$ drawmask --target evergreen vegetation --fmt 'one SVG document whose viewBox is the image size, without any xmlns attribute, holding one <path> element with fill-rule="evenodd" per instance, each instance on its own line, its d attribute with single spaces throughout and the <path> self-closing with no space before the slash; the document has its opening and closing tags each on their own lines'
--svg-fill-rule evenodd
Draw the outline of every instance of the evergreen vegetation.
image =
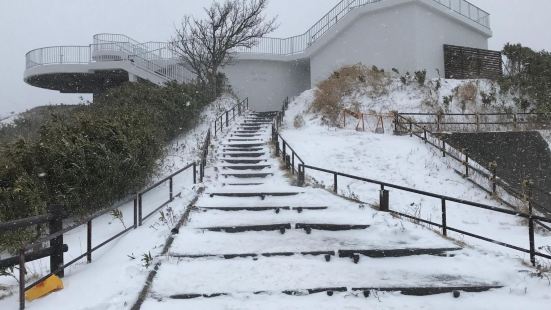
<svg viewBox="0 0 551 310">
<path fill-rule="evenodd" d="M 514 99 L 517 106 L 523 110 L 532 112 L 551 113 L 551 53 L 544 50 L 539 52 L 523 46 L 520 44 L 507 44 L 504 48 L 502 52 L 506 58 L 505 65 L 505 75 L 499 81 L 501 92 L 506 94 L 509 93 Z"/>
<path fill-rule="evenodd" d="M 200 92 L 194 86 L 173 84 L 161 87 L 140 83 L 127 83 L 106 93 L 92 104 L 76 106 L 71 109 L 64 109 L 63 113 L 53 113 L 44 118 L 39 130 L 32 134 L 19 136 L 18 140 L 0 144 L 0 222 L 36 215 L 44 214 L 48 204 L 62 204 L 71 216 L 81 216 L 106 207 L 143 187 L 153 174 L 167 142 L 193 125 L 206 101 Z M 5 246 L 12 247 L 36 234 L 36 230 L 0 236 L 0 249 Z"/>
</svg>

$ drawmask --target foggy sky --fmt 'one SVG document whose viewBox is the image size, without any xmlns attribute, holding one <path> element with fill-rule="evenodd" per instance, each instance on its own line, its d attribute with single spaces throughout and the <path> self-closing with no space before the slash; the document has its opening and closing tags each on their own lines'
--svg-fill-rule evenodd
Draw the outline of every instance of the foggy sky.
<svg viewBox="0 0 551 310">
<path fill-rule="evenodd" d="M 69 95 L 30 86 L 23 82 L 23 72 L 25 68 L 25 54 L 32 49 L 49 46 L 64 45 L 91 45 L 93 34 L 105 32 L 125 34 L 139 41 L 166 41 L 173 35 L 175 27 L 185 14 L 198 15 L 202 14 L 202 7 L 210 5 L 211 0 L 4 0 L 0 0 L 0 115 L 5 115 L 12 111 L 20 112 L 38 105 L 66 103 L 77 103 L 80 95 Z M 551 9 L 551 0 L 472 0 L 471 2 L 490 13 L 494 37 L 490 39 L 490 49 L 500 50 L 505 42 L 519 42 L 535 49 L 551 50 L 551 20 L 547 16 Z M 340 0 L 271 0 L 267 16 L 278 16 L 279 29 L 271 36 L 282 37 L 301 34 L 336 4 Z"/>
</svg>

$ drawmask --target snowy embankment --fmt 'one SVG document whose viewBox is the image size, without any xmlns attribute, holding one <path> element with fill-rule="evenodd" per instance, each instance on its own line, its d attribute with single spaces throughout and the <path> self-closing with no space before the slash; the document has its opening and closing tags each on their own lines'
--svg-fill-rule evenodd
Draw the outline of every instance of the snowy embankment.
<svg viewBox="0 0 551 310">
<path fill-rule="evenodd" d="M 453 171 L 445 158 L 419 139 L 393 135 L 390 120 L 385 123 L 386 134 L 371 133 L 377 123 L 368 124 L 371 130 L 359 132 L 350 128 L 344 129 L 326 126 L 319 116 L 307 112 L 314 97 L 312 91 L 307 91 L 291 103 L 285 118 L 282 135 L 308 165 L 314 166 L 434 193 L 468 200 L 489 205 L 503 207 L 487 194 Z M 528 248 L 528 228 L 526 222 L 520 218 L 455 203 L 447 202 L 447 222 L 449 226 L 524 248 Z M 442 217 L 440 200 L 398 190 L 390 189 L 390 209 L 440 223 Z M 379 204 L 379 185 L 339 177 L 338 182 L 340 194 L 359 199 L 375 206 Z M 530 255 L 455 233 L 450 233 L 450 237 L 468 244 L 500 253 L 512 258 L 528 262 Z M 542 253 L 551 253 L 551 234 L 539 231 L 536 236 L 536 245 Z M 333 175 L 306 169 L 306 174 L 330 189 L 333 185 Z M 301 115 L 304 120 L 304 126 L 295 129 L 297 115 Z M 541 260 L 542 265 L 550 266 L 550 261 Z M 396 111 L 399 105 L 387 107 Z"/>
<path fill-rule="evenodd" d="M 161 252 L 164 244 L 171 231 L 186 210 L 186 206 L 195 198 L 192 168 L 174 178 L 174 193 L 182 192 L 181 197 L 177 198 L 163 209 L 164 218 L 159 213 L 152 216 L 139 228 L 130 232 L 93 253 L 93 264 L 87 264 L 85 258 L 65 270 L 64 290 L 27 304 L 27 309 L 60 309 L 58 305 L 64 305 L 64 309 L 120 309 L 129 308 L 136 299 L 145 282 L 151 263 L 149 257 L 156 258 Z M 197 126 L 182 135 L 167 147 L 166 156 L 160 163 L 159 171 L 152 183 L 197 160 L 199 149 L 212 120 L 222 111 L 236 103 L 235 99 L 228 97 L 217 100 L 201 113 Z M 118 219 L 109 213 L 93 220 L 93 247 L 100 244 L 133 224 L 133 200 L 121 205 L 122 216 Z M 82 226 L 64 235 L 64 242 L 70 248 L 63 259 L 68 262 L 86 252 L 87 242 L 86 226 Z M 17 280 L 8 276 L 0 276 L 0 309 L 17 309 Z M 169 193 L 168 182 L 143 196 L 143 215 L 149 214 L 168 199 Z M 49 272 L 49 259 L 43 259 L 26 264 L 29 284 Z"/>
</svg>

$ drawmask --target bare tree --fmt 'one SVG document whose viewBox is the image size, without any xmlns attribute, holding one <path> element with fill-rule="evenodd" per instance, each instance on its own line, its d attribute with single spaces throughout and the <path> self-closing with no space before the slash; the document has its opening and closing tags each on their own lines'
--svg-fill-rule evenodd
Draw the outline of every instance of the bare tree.
<svg viewBox="0 0 551 310">
<path fill-rule="evenodd" d="M 185 15 L 180 28 L 176 30 L 176 36 L 172 42 L 172 48 L 179 56 L 181 60 L 196 76 L 199 82 L 208 88 L 213 87 L 216 95 L 219 69 L 232 61 L 235 48 L 250 48 L 257 44 L 258 39 L 277 29 L 275 18 L 267 20 L 263 13 L 267 6 L 268 0 L 227 0 L 223 3 L 214 2 L 210 8 L 204 8 L 206 15 L 206 19 L 198 19 Z"/>
</svg>

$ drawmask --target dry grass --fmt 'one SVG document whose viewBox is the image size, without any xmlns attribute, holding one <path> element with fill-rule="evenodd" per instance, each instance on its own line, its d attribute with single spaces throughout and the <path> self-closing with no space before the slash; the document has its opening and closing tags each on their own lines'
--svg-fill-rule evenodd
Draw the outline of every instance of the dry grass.
<svg viewBox="0 0 551 310">
<path fill-rule="evenodd" d="M 304 118 L 302 114 L 299 114 L 295 116 L 293 123 L 294 128 L 299 129 L 297 128 L 301 128 L 305 125 L 305 121 Z"/>
<path fill-rule="evenodd" d="M 388 86 L 390 83 L 390 77 L 382 70 L 380 70 L 375 67 L 369 68 L 360 64 L 350 66 L 346 66 L 333 73 L 330 78 L 319 83 L 315 94 L 315 98 L 310 111 L 321 114 L 326 122 L 332 125 L 337 125 L 340 112 L 344 107 L 348 108 L 359 109 L 360 104 L 352 98 L 354 94 L 365 95 L 375 98 L 388 94 Z M 352 103 L 351 107 L 343 105 L 346 98 L 350 98 Z"/>
<path fill-rule="evenodd" d="M 457 88 L 457 96 L 462 103 L 474 103 L 476 100 L 478 93 L 478 85 L 474 82 L 471 81 L 461 85 Z"/>
</svg>

